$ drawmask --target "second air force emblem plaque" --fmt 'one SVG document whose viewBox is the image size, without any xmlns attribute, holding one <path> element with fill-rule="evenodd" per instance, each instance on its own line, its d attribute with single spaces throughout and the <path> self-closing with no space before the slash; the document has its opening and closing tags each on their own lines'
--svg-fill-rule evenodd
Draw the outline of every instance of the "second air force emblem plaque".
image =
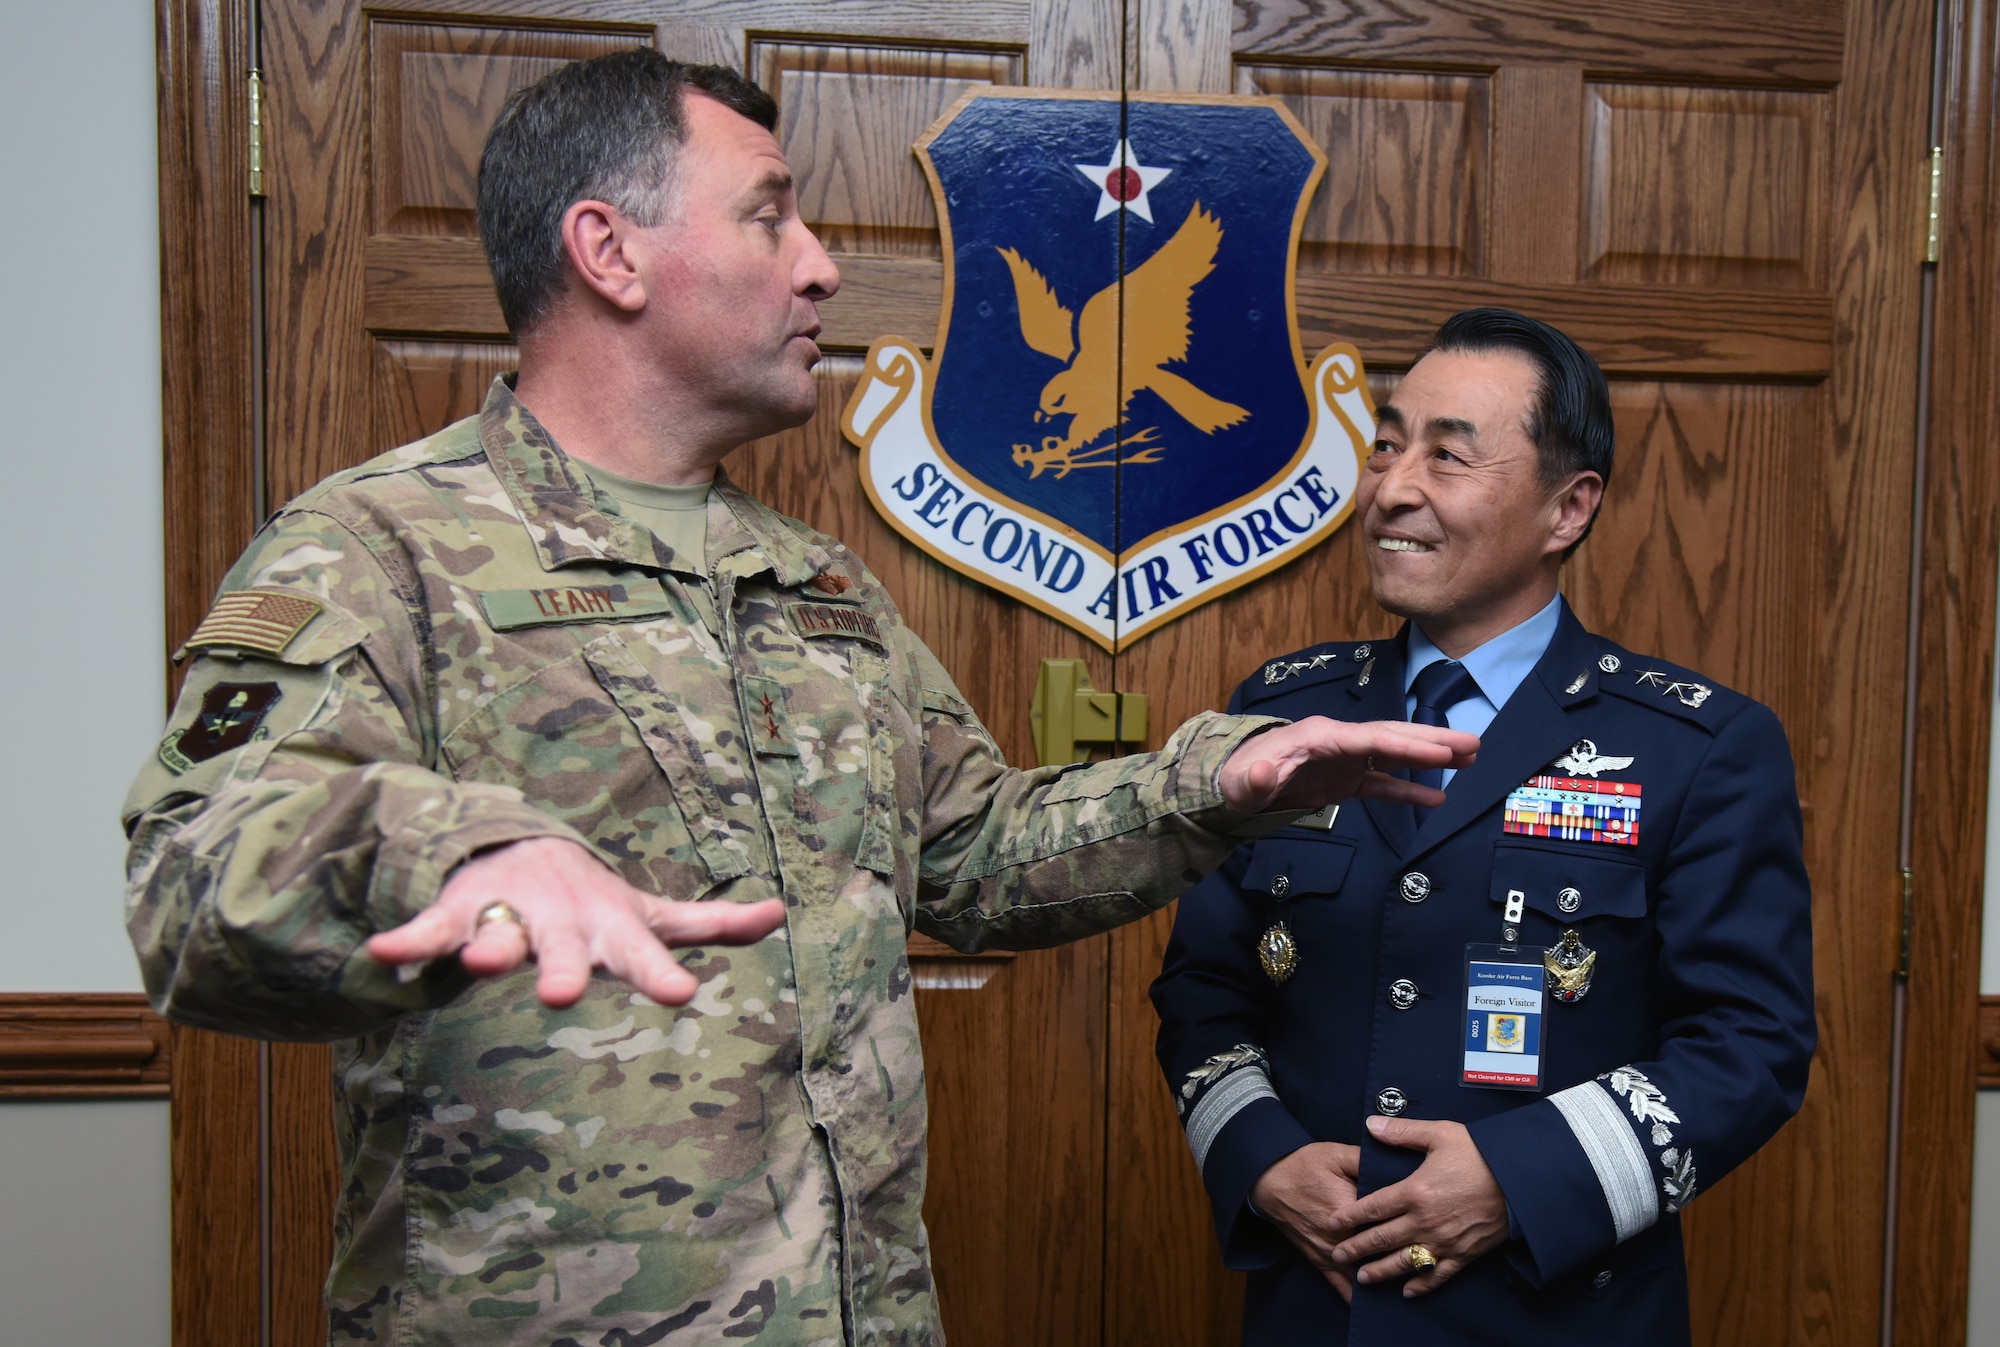
<svg viewBox="0 0 2000 1347">
<path fill-rule="evenodd" d="M 1117 96 L 984 87 L 964 96 L 915 146 L 936 198 L 945 252 L 943 305 L 931 355 L 903 336 L 877 339 L 842 417 L 871 500 L 897 530 L 946 564 L 1049 613 L 1113 650 L 1302 554 L 1345 522 L 1375 422 L 1359 352 L 1341 343 L 1303 359 L 1294 296 L 1298 237 L 1326 160 L 1277 99 L 1133 95 L 1122 110 Z"/>
</svg>

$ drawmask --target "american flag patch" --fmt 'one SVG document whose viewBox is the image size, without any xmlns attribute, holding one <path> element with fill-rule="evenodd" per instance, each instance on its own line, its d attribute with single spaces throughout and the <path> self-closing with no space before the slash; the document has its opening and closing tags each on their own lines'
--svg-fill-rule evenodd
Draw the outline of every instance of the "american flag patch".
<svg viewBox="0 0 2000 1347">
<path fill-rule="evenodd" d="M 1503 832 L 1510 834 L 1622 845 L 1637 845 L 1642 792 L 1640 784 L 1551 776 L 1535 776 L 1509 794 L 1504 807 Z"/>
<path fill-rule="evenodd" d="M 251 591 L 232 592 L 221 598 L 186 643 L 187 650 L 204 647 L 230 647 L 277 656 L 324 607 L 317 600 L 291 593 Z"/>
</svg>

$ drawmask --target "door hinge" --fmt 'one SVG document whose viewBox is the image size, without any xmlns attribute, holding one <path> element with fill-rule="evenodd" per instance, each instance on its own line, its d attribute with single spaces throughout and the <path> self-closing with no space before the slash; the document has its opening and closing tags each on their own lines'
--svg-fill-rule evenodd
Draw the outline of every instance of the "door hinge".
<svg viewBox="0 0 2000 1347">
<path fill-rule="evenodd" d="M 1897 980 L 1907 982 L 1910 975 L 1913 920 L 1913 870 L 1907 866 L 1900 869 L 1901 904 L 1899 926 L 1898 959 L 1895 975 Z"/>
<path fill-rule="evenodd" d="M 253 67 L 248 74 L 248 110 L 249 195 L 258 198 L 265 196 L 264 183 L 262 121 L 263 90 L 260 72 Z"/>
<path fill-rule="evenodd" d="M 1934 265 L 1940 262 L 1941 255 L 1941 237 L 1940 214 L 1944 153 L 1943 146 L 1934 146 L 1930 151 L 1928 209 L 1924 263 Z"/>
</svg>

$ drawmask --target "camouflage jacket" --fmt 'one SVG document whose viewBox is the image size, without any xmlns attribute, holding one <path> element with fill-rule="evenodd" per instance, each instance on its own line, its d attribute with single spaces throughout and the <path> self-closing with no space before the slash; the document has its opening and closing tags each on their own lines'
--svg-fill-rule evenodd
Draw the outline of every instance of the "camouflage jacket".
<svg viewBox="0 0 2000 1347">
<path fill-rule="evenodd" d="M 480 415 L 324 482 L 273 518 L 234 569 L 189 648 L 196 658 L 165 739 L 128 798 L 131 930 L 154 1005 L 178 1022 L 278 1039 L 334 1039 L 342 1179 L 329 1300 L 331 1341 L 569 1346 L 759 1338 L 775 1343 L 940 1343 L 923 1225 L 925 1085 L 904 939 L 913 926 L 959 949 L 1044 947 L 1107 929 L 1161 906 L 1245 836 L 1222 806 L 1215 776 L 1230 750 L 1270 719 L 1206 715 L 1181 728 L 1163 752 L 1068 768 L 1013 770 L 879 584 L 842 545 L 764 507 L 719 477 L 707 522 L 719 641 L 689 602 L 672 553 L 590 487 L 501 381 Z M 530 972 L 474 983 L 451 960 L 403 972 L 373 962 L 360 942 L 424 909 L 454 866 L 479 848 L 542 834 L 581 841 L 636 886 L 677 898 L 787 901 L 788 926 L 754 946 L 684 952 L 702 990 L 688 1007 L 666 1009 L 602 975 L 574 1008 L 542 1007 Z"/>
</svg>

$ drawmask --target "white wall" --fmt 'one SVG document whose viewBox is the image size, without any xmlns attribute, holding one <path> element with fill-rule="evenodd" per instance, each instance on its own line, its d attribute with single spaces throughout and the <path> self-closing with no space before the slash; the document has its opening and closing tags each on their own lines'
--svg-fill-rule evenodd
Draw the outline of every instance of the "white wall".
<svg viewBox="0 0 2000 1347">
<path fill-rule="evenodd" d="M 122 843 L 116 810 L 137 765 L 162 728 L 161 422 L 155 46 L 152 3 L 142 0 L 29 3 L 13 0 L 0 8 L 0 175 L 9 191 L 0 219 L 0 256 L 8 259 L 0 319 L 0 406 L 5 408 L 7 523 L 14 573 L 5 620 L 8 658 L 0 663 L 0 714 L 6 746 L 0 780 L 0 845 L 7 859 L 0 887 L 0 991 L 138 990 L 140 983 L 121 922 Z"/>
<path fill-rule="evenodd" d="M 2000 1344 L 2000 1092 L 1982 1091 L 1978 1099 L 1975 1137 L 1968 1345 Z M 1994 690 L 1995 735 L 1989 763 L 1989 803 L 1982 945 L 1981 994 L 2000 994 L 2000 682 Z"/>
<path fill-rule="evenodd" d="M 0 255 L 8 262 L 0 307 L 0 393 L 13 575 L 0 674 L 0 766 L 0 992 L 139 990 L 139 979 L 121 924 L 122 840 L 115 815 L 126 785 L 163 721 L 159 300 L 154 6 L 150 0 L 4 0 L 0 8 L 0 175 L 9 192 L 0 219 Z M 0 1104 L 0 1341 L 163 1346 L 169 1339 L 168 1113 L 164 1101 Z"/>
<path fill-rule="evenodd" d="M 64 1344 L 90 1347 L 164 1347 L 168 1342 L 169 1267 L 168 1136 L 166 1105 L 148 1101 L 73 1103 L 16 1103 L 0 1106 L 0 1307 L 0 1341 L 15 1347 Z"/>
</svg>

